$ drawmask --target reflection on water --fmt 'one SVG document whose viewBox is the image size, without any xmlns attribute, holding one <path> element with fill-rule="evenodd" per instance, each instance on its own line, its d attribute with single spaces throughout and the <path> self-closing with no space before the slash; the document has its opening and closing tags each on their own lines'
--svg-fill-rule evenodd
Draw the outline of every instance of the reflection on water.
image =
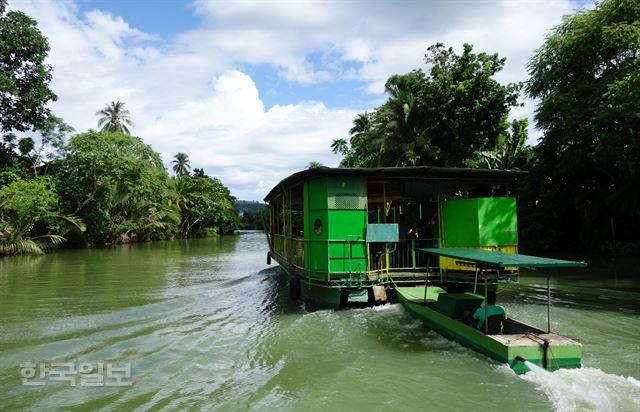
<svg viewBox="0 0 640 412">
<path fill-rule="evenodd" d="M 553 329 L 584 342 L 586 376 L 554 372 L 554 386 L 538 379 L 517 377 L 507 368 L 443 338 L 411 319 L 398 305 L 342 311 L 307 311 L 302 303 L 290 300 L 286 280 L 276 266 L 267 267 L 265 235 L 249 232 L 236 236 L 197 240 L 161 242 L 102 250 L 63 251 L 44 256 L 0 259 L 0 410 L 102 409 L 147 410 L 219 409 L 224 410 L 268 409 L 311 410 L 373 408 L 377 410 L 422 409 L 427 405 L 464 409 L 548 410 L 574 404 L 560 391 L 548 388 L 570 387 L 591 393 L 590 380 L 599 382 L 599 392 L 615 394 L 625 391 L 630 396 L 617 396 L 607 406 L 620 410 L 634 408 L 633 381 L 640 379 L 638 298 L 640 286 L 633 264 L 613 276 L 610 268 L 552 274 Z M 21 386 L 19 365 L 26 361 L 131 364 L 133 385 L 126 387 L 72 387 L 59 381 L 35 388 Z M 546 325 L 546 277 L 531 272 L 522 276 L 522 285 L 502 290 L 499 297 L 511 315 L 537 325 Z M 588 409 L 593 403 L 588 402 L 574 405 Z"/>
</svg>

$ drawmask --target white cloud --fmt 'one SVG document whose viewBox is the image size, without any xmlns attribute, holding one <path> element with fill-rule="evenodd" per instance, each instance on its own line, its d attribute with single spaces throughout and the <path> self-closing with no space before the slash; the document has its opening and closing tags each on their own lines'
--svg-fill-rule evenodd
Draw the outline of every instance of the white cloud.
<svg viewBox="0 0 640 412">
<path fill-rule="evenodd" d="M 220 178 L 238 197 L 260 199 L 275 182 L 314 160 L 333 166 L 339 160 L 329 152 L 330 140 L 345 136 L 357 111 L 332 108 L 321 102 L 299 101 L 295 104 L 274 106 L 266 110 L 253 80 L 237 67 L 269 64 L 287 84 L 328 82 L 334 79 L 353 79 L 362 81 L 362 90 L 373 94 L 353 97 L 363 105 L 358 110 L 370 109 L 380 103 L 384 83 L 389 76 L 423 66 L 423 56 L 428 45 L 440 41 L 459 50 L 465 41 L 474 44 L 477 51 L 497 52 L 509 60 L 499 77 L 502 82 L 526 80 L 526 61 L 542 43 L 547 30 L 559 23 L 563 14 L 571 13 L 575 7 L 569 0 L 542 2 L 537 1 L 347 2 L 260 1 L 228 2 L 195 1 L 194 11 L 202 18 L 201 24 L 167 42 L 131 26 L 121 17 L 100 9 L 81 14 L 73 1 L 25 0 L 11 4 L 36 19 L 51 45 L 49 62 L 54 68 L 53 90 L 61 97 L 52 109 L 80 131 L 96 126 L 94 112 L 112 100 L 125 100 L 136 123 L 134 131 L 161 152 L 166 162 L 178 151 L 189 153 L 193 167 L 201 167 Z M 527 100 L 525 107 L 514 110 L 514 116 L 531 115 L 534 106 Z M 270 96 L 281 96 L 274 84 L 262 91 Z"/>
</svg>

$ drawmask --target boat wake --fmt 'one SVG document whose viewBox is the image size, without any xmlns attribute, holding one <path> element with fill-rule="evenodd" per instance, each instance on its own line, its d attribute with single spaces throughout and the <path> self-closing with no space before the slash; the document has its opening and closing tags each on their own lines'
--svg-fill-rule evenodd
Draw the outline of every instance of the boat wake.
<svg viewBox="0 0 640 412">
<path fill-rule="evenodd" d="M 625 377 L 606 373 L 599 369 L 594 368 L 562 369 L 552 372 L 548 371 L 528 361 L 524 363 L 531 371 L 520 376 L 524 379 L 538 385 L 538 389 L 544 392 L 553 404 L 556 410 L 560 412 L 581 410 L 592 411 L 635 411 L 640 410 L 640 382 L 632 377 Z"/>
</svg>

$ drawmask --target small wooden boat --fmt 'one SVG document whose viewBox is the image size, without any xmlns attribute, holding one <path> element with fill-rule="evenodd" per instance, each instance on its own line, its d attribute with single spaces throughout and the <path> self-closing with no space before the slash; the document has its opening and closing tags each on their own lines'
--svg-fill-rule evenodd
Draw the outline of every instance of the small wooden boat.
<svg viewBox="0 0 640 412">
<path fill-rule="evenodd" d="M 528 371 L 525 360 L 551 371 L 563 368 L 579 368 L 581 364 L 582 346 L 579 342 L 551 332 L 549 316 L 546 331 L 541 330 L 509 318 L 499 317 L 487 317 L 482 331 L 465 322 L 465 313 L 473 313 L 485 300 L 489 289 L 503 283 L 508 283 L 510 279 L 499 276 L 499 269 L 510 267 L 585 267 L 585 263 L 474 249 L 458 248 L 433 248 L 420 251 L 433 255 L 458 259 L 460 264 L 474 265 L 476 269 L 474 279 L 474 290 L 483 290 L 485 295 L 471 292 L 449 293 L 441 287 L 431 284 L 409 287 L 399 287 L 395 289 L 396 295 L 400 302 L 412 316 L 423 321 L 426 326 L 444 336 L 502 363 L 506 363 L 517 373 L 524 373 Z M 550 314 L 550 290 L 548 281 L 548 299 L 547 314 Z"/>
</svg>

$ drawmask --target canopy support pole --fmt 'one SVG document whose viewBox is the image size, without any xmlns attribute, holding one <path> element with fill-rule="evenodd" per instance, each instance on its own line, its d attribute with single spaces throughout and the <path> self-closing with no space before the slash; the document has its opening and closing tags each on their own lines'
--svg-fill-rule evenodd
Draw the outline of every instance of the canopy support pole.
<svg viewBox="0 0 640 412">
<path fill-rule="evenodd" d="M 477 293 L 478 274 L 478 267 L 476 266 L 475 274 L 474 289 L 473 293 Z"/>
<path fill-rule="evenodd" d="M 551 304 L 550 283 L 550 277 L 551 276 L 547 275 L 547 306 L 548 322 L 547 333 L 551 333 L 550 310 Z"/>
<path fill-rule="evenodd" d="M 484 276 L 485 299 L 484 302 L 484 329 L 485 335 L 488 335 L 488 288 L 486 271 L 484 268 L 482 269 Z"/>
</svg>

